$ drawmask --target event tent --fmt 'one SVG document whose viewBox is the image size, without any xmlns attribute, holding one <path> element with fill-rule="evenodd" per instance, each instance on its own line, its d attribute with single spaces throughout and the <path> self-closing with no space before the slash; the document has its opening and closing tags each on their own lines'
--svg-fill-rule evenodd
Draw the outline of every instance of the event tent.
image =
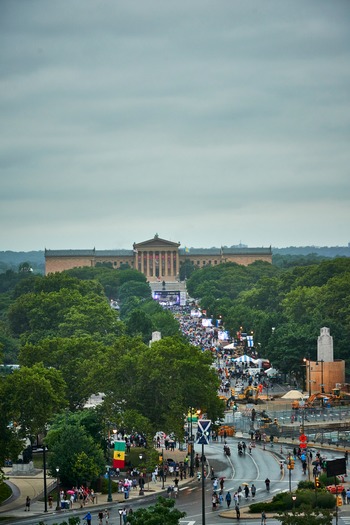
<svg viewBox="0 0 350 525">
<path fill-rule="evenodd" d="M 237 346 L 237 344 L 233 343 L 231 343 L 223 347 L 225 349 L 223 350 L 228 350 L 235 349 Z"/>
<path fill-rule="evenodd" d="M 245 363 L 250 363 L 254 361 L 250 356 L 246 355 L 242 355 L 234 359 L 234 361 L 240 363 L 238 362 Z"/>
</svg>

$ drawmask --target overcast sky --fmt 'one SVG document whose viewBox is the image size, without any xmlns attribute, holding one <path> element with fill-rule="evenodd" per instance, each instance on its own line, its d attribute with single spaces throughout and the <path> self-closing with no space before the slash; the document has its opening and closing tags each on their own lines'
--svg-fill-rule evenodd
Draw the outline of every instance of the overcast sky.
<svg viewBox="0 0 350 525">
<path fill-rule="evenodd" d="M 182 246 L 207 247 L 244 243 L 251 247 L 263 246 L 346 245 L 350 240 L 350 0 L 0 0 L 0 251 L 89 248 L 103 249 L 128 248 L 155 235 L 180 242 Z"/>
</svg>

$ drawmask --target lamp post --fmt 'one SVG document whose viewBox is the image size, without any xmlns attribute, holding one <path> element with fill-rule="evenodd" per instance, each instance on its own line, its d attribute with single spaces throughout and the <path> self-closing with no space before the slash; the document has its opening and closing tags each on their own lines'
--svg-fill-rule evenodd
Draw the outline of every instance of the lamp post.
<svg viewBox="0 0 350 525">
<path fill-rule="evenodd" d="M 112 498 L 111 481 L 111 468 L 108 464 L 107 466 L 108 472 L 108 493 L 107 502 L 111 502 L 113 501 Z"/>
<path fill-rule="evenodd" d="M 304 364 L 305 362 L 305 367 L 308 366 L 308 370 L 308 374 L 305 374 L 308 376 L 308 380 L 309 386 L 308 385 L 309 398 L 311 395 L 311 366 L 310 355 L 308 355 L 308 358 L 303 358 Z M 308 362 L 308 365 L 307 364 Z"/>
<path fill-rule="evenodd" d="M 190 477 L 193 477 L 194 475 L 194 443 L 193 430 L 192 419 L 193 409 L 191 406 L 190 411 L 190 431 L 189 442 L 191 446 L 190 453 Z"/>
<path fill-rule="evenodd" d="M 122 525 L 122 517 L 123 511 L 122 509 L 118 509 L 118 511 L 120 519 L 120 525 Z"/>
<path fill-rule="evenodd" d="M 164 473 L 164 448 L 162 451 L 162 489 L 166 488 L 165 487 L 164 482 L 164 476 L 165 478 Z"/>
<path fill-rule="evenodd" d="M 144 495 L 144 485 L 141 485 L 140 488 L 139 495 Z M 140 462 L 143 458 L 143 456 L 140 452 L 139 456 Z"/>
<path fill-rule="evenodd" d="M 60 509 L 60 500 L 59 483 L 59 467 L 56 467 L 57 479 L 57 500 L 56 511 L 59 511 Z"/>
<path fill-rule="evenodd" d="M 293 507 L 293 514 L 295 511 L 295 507 L 296 495 L 292 495 Z"/>
<path fill-rule="evenodd" d="M 44 485 L 44 512 L 48 512 L 47 505 L 47 485 L 46 466 L 46 446 L 47 445 L 43 444 L 43 465 Z"/>
</svg>

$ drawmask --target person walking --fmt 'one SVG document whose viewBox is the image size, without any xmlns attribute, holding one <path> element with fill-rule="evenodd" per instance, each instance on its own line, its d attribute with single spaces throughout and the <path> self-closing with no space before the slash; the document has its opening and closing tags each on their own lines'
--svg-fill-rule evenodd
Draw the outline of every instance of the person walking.
<svg viewBox="0 0 350 525">
<path fill-rule="evenodd" d="M 261 514 L 261 525 L 266 525 L 266 514 L 264 510 L 263 510 Z"/>
<path fill-rule="evenodd" d="M 255 497 L 256 492 L 256 488 L 254 484 L 252 484 L 251 489 L 252 498 L 254 499 Z"/>
<path fill-rule="evenodd" d="M 83 518 L 85 521 L 86 519 L 87 525 L 91 525 L 92 516 L 90 512 L 88 512 Z"/>
<path fill-rule="evenodd" d="M 225 497 L 226 502 L 227 506 L 227 508 L 230 508 L 231 502 L 232 501 L 232 497 L 230 491 L 228 491 Z"/>
<path fill-rule="evenodd" d="M 240 518 L 240 508 L 238 503 L 237 502 L 235 506 L 236 516 L 237 520 L 241 519 Z"/>
<path fill-rule="evenodd" d="M 249 487 L 250 486 L 246 485 L 244 486 L 245 498 L 246 500 L 249 496 Z"/>
<path fill-rule="evenodd" d="M 30 508 L 31 500 L 29 496 L 27 496 L 26 498 L 25 505 L 25 509 L 23 510 L 27 511 L 30 511 Z"/>
<path fill-rule="evenodd" d="M 270 487 L 270 482 L 269 478 L 266 478 L 265 481 L 266 489 L 269 493 Z"/>
</svg>

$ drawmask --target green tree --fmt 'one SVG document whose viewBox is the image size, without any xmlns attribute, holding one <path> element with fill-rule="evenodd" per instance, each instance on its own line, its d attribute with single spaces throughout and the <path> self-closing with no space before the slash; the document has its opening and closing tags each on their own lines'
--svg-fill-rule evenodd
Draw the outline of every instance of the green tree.
<svg viewBox="0 0 350 525">
<path fill-rule="evenodd" d="M 14 461 L 18 458 L 18 456 L 24 447 L 24 441 L 20 437 L 15 427 L 14 412 L 7 395 L 6 386 L 6 382 L 3 378 L 0 382 L 0 465 L 5 465 L 5 459 L 10 459 Z"/>
<path fill-rule="evenodd" d="M 185 261 L 182 265 L 181 263 L 179 275 L 181 281 L 188 280 L 191 276 L 196 270 L 196 268 L 192 260 L 185 260 Z"/>
<path fill-rule="evenodd" d="M 157 503 L 149 507 L 136 510 L 129 518 L 131 525 L 158 525 L 162 524 L 171 525 L 178 525 L 180 520 L 186 516 L 186 513 L 174 508 L 175 504 L 174 500 L 162 498 L 158 498 Z"/>
<path fill-rule="evenodd" d="M 5 378 L 4 393 L 7 398 L 9 411 L 13 416 L 13 421 L 16 421 L 19 434 L 22 437 L 33 437 L 43 432 L 47 423 L 49 422 L 53 415 L 67 405 L 66 396 L 66 385 L 60 372 L 52 368 L 48 369 L 44 368 L 42 364 L 37 364 L 30 368 L 22 367 Z"/>
<path fill-rule="evenodd" d="M 122 303 L 129 298 L 134 296 L 143 299 L 151 299 L 151 290 L 149 284 L 144 282 L 129 281 L 122 284 L 118 290 L 118 298 L 120 301 Z"/>
<path fill-rule="evenodd" d="M 92 336 L 88 336 L 63 338 L 59 337 L 46 338 L 36 343 L 27 343 L 20 349 L 19 361 L 21 365 L 31 367 L 41 361 L 46 368 L 53 368 L 60 371 L 67 386 L 66 393 L 70 409 L 73 410 L 83 407 L 89 397 L 95 392 L 99 391 L 99 384 L 95 380 L 94 369 L 97 369 L 99 360 L 106 351 L 106 345 L 99 341 L 96 341 Z"/>
<path fill-rule="evenodd" d="M 223 405 L 217 395 L 217 390 L 219 383 L 216 372 L 210 367 L 212 359 L 210 354 L 188 344 L 180 338 L 169 337 L 153 343 L 150 348 L 145 345 L 137 344 L 131 340 L 126 340 L 121 344 L 115 347 L 109 354 L 105 354 L 100 361 L 99 366 L 100 383 L 102 390 L 115 400 L 115 405 L 120 411 L 132 409 L 145 416 L 153 425 L 153 430 L 163 430 L 168 433 L 174 431 L 180 438 L 183 434 L 184 414 L 188 413 L 188 407 L 192 406 L 202 409 L 210 419 L 215 420 L 223 416 Z"/>
<path fill-rule="evenodd" d="M 134 336 L 140 335 L 145 343 L 146 342 L 150 341 L 152 336 L 152 331 L 154 330 L 154 326 L 152 322 L 152 318 L 150 316 L 140 309 L 135 309 L 130 313 L 129 317 L 125 320 L 127 334 Z"/>
<path fill-rule="evenodd" d="M 82 425 L 66 422 L 62 425 L 56 422 L 51 427 L 45 439 L 45 441 L 50 451 L 48 466 L 52 476 L 56 476 L 56 468 L 59 467 L 59 475 L 63 484 L 70 485 L 79 485 L 83 483 L 89 483 L 95 480 L 104 472 L 105 466 L 105 460 L 102 448 L 99 446 Z"/>
</svg>

